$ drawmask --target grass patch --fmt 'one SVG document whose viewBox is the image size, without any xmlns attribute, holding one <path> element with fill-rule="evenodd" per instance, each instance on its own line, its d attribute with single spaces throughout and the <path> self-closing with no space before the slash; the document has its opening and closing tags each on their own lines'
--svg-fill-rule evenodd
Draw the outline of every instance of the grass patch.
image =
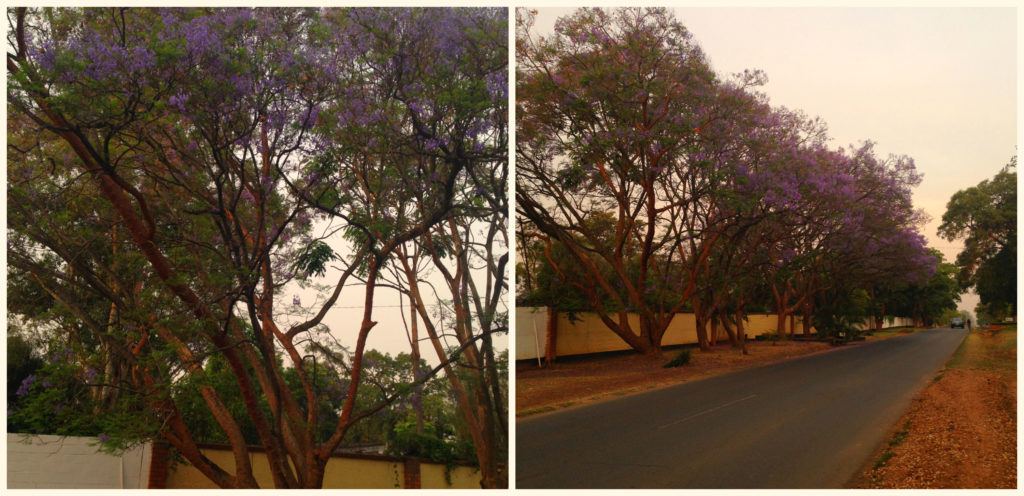
<svg viewBox="0 0 1024 496">
<path fill-rule="evenodd" d="M 677 356 L 665 364 L 662 368 L 672 368 L 681 366 L 686 365 L 690 362 L 690 349 L 683 349 Z"/>
<path fill-rule="evenodd" d="M 524 417 L 553 411 L 570 406 L 574 403 L 566 403 L 568 404 L 554 405 L 549 405 L 533 408 L 526 409 L 521 411 L 517 412 L 517 417 Z"/>
<path fill-rule="evenodd" d="M 954 353 L 947 365 L 949 369 L 972 369 L 998 371 L 1014 371 L 1016 367 L 1016 325 L 992 332 L 980 330 L 975 330 L 968 335 Z"/>
<path fill-rule="evenodd" d="M 901 430 L 894 434 L 893 438 L 889 442 L 889 447 L 895 447 L 904 442 L 909 434 L 910 422 L 906 422 Z"/>
<path fill-rule="evenodd" d="M 873 468 L 876 470 L 884 466 L 895 454 L 890 450 L 885 450 L 879 458 L 874 464 Z"/>
<path fill-rule="evenodd" d="M 891 450 L 903 443 L 907 438 L 909 434 L 910 425 L 909 421 L 903 425 L 902 429 L 894 434 L 888 443 L 888 447 L 879 457 L 875 462 L 872 469 L 876 470 L 886 465 L 888 461 L 892 459 L 896 454 Z"/>
</svg>

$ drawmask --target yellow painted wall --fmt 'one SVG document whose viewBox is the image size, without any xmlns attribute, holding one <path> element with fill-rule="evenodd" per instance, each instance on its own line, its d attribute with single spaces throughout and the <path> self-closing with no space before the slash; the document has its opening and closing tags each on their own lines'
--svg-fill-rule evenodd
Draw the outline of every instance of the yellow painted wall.
<svg viewBox="0 0 1024 496">
<path fill-rule="evenodd" d="M 480 489 L 480 474 L 477 469 L 471 467 L 459 466 L 453 467 L 451 474 L 451 486 L 448 485 L 445 479 L 445 466 L 438 464 L 427 464 L 425 463 L 421 465 L 421 486 L 425 489 L 442 489 L 446 488 L 469 489 Z"/>
<path fill-rule="evenodd" d="M 593 313 L 576 313 L 576 322 L 570 322 L 568 314 L 560 312 L 559 317 L 556 356 L 564 356 L 626 350 L 629 346 L 602 322 L 599 316 Z M 517 307 L 516 312 L 516 360 L 543 358 L 546 339 L 547 319 L 546 309 L 538 307 Z M 697 344 L 695 315 L 691 313 L 675 315 L 668 328 L 663 339 L 663 345 Z M 777 324 L 776 314 L 749 314 L 745 327 L 748 338 L 774 331 Z M 910 325 L 909 319 L 898 318 L 886 322 L 885 327 Z M 629 313 L 628 318 L 633 329 L 639 329 L 639 315 Z M 802 332 L 802 320 L 796 318 L 797 332 Z M 722 329 L 720 336 L 725 337 L 725 333 Z"/>
<path fill-rule="evenodd" d="M 324 478 L 324 489 L 339 489 L 345 488 L 358 489 L 382 488 L 387 489 L 401 488 L 404 477 L 404 468 L 402 462 L 337 456 L 328 461 Z M 461 466 L 454 468 L 452 472 L 452 485 L 448 485 L 444 477 L 444 465 L 423 463 L 421 467 L 421 487 L 427 489 L 468 488 L 479 488 L 479 474 L 474 468 Z M 179 462 L 168 473 L 166 487 L 170 489 L 213 489 L 217 487 L 197 470 L 186 462 Z M 261 488 L 274 488 L 273 481 L 265 454 L 260 452 L 252 452 L 250 456 L 255 479 Z M 232 453 L 225 449 L 202 449 L 205 455 L 229 472 L 234 471 L 234 461 Z"/>
</svg>

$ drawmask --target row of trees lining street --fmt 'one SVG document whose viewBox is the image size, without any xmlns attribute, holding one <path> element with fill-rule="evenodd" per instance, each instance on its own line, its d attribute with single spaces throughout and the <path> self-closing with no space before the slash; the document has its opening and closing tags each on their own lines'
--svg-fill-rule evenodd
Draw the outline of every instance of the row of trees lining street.
<svg viewBox="0 0 1024 496">
<path fill-rule="evenodd" d="M 220 487 L 255 487 L 250 444 L 266 452 L 275 488 L 321 487 L 327 462 L 340 445 L 403 435 L 413 455 L 427 455 L 426 438 L 449 444 L 465 443 L 480 471 L 482 487 L 507 487 L 506 354 L 494 348 L 493 337 L 507 331 L 507 14 L 505 9 L 13 9 L 8 10 L 8 308 L 11 324 L 42 363 L 17 386 L 24 423 L 59 434 L 99 428 L 104 446 L 114 450 L 155 438 L 163 441 Z M 408 304 L 411 354 L 394 359 L 365 348 L 374 326 L 374 297 L 377 289 L 397 290 Z M 338 302 L 363 305 L 361 318 L 338 329 L 323 323 Z M 235 468 L 222 467 L 201 452 L 199 443 L 213 440 L 230 443 Z M 434 350 L 439 364 L 430 368 L 419 355 L 421 340 Z M 318 296 L 306 305 L 285 293 L 298 286 Z M 414 418 L 386 419 L 382 414 L 414 411 Z M 439 274 L 444 284 L 427 284 L 427 274 Z M 398 359 L 404 372 L 383 365 Z M 352 302 L 350 286 L 364 289 Z M 337 343 L 343 333 L 354 346 Z"/>
<path fill-rule="evenodd" d="M 680 310 L 696 313 L 699 347 L 708 350 L 718 329 L 724 329 L 733 345 L 744 350 L 744 316 L 751 311 L 771 311 L 778 315 L 777 333 L 794 332 L 791 316 L 803 316 L 803 331 L 835 332 L 868 317 L 879 328 L 885 315 L 911 316 L 926 325 L 957 304 L 956 269 L 927 247 L 919 228 L 927 218 L 913 207 L 911 192 L 921 179 L 910 156 L 879 157 L 871 141 L 846 148 L 831 148 L 825 124 L 798 111 L 774 106 L 756 89 L 767 80 L 760 71 L 746 71 L 725 79 L 716 74 L 686 28 L 665 9 L 581 9 L 558 20 L 550 37 L 532 34 L 533 13 L 521 9 L 517 14 L 517 170 L 516 195 L 520 304 L 549 306 L 558 311 L 592 311 L 634 350 L 657 355 L 670 320 Z M 627 312 L 639 314 L 639 326 L 627 320 Z"/>
</svg>

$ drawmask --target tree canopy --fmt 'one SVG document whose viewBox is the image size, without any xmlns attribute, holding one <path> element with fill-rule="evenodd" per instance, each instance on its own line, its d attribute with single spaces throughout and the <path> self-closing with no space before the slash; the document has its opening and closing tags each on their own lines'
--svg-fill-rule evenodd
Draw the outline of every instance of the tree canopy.
<svg viewBox="0 0 1024 496">
<path fill-rule="evenodd" d="M 939 235 L 948 240 L 964 239 L 964 249 L 957 255 L 958 280 L 962 290 L 974 288 L 987 312 L 1002 317 L 1016 314 L 1016 226 L 1017 222 L 1016 175 L 1017 159 L 1015 155 L 992 179 L 982 181 L 978 185 L 958 191 L 949 200 L 938 231 Z"/>
<path fill-rule="evenodd" d="M 533 13 L 520 9 L 517 28 L 517 204 L 525 301 L 573 305 L 595 311 L 609 328 L 636 350 L 656 354 L 672 316 L 685 309 L 696 313 L 699 345 L 708 348 L 707 323 L 741 320 L 746 309 L 766 305 L 778 313 L 780 334 L 787 317 L 799 311 L 809 322 L 816 299 L 826 292 L 852 292 L 890 279 L 924 283 L 937 268 L 918 229 L 925 217 L 912 206 L 911 191 L 922 180 L 910 156 L 879 157 L 870 140 L 847 148 L 831 148 L 825 124 L 800 112 L 772 105 L 757 88 L 767 80 L 761 71 L 746 71 L 726 78 L 715 73 L 686 27 L 663 8 L 582 9 L 558 19 L 550 36 L 532 33 Z M 638 325 L 626 318 L 627 311 L 639 314 Z"/>
<path fill-rule="evenodd" d="M 104 423 L 105 443 L 114 448 L 153 438 L 164 439 L 202 473 L 222 487 L 255 487 L 248 445 L 253 439 L 266 452 L 275 487 L 320 487 L 327 460 L 360 422 L 413 391 L 410 384 L 367 403 L 366 339 L 374 327 L 374 294 L 393 252 L 445 223 L 476 230 L 498 204 L 481 200 L 498 194 L 507 175 L 507 18 L 504 9 L 13 8 L 8 10 L 8 180 L 10 308 L 32 332 L 46 336 L 46 354 L 61 362 L 63 378 L 82 387 L 74 398 Z M 232 448 L 234 468 L 223 467 L 201 454 L 185 407 L 207 411 Z M 327 329 L 322 320 L 356 282 L 364 287 L 362 318 L 343 329 Z M 469 346 L 507 329 L 491 315 L 467 342 L 443 350 L 442 363 L 413 381 L 424 385 L 446 366 L 460 362 Z M 320 289 L 315 303 L 305 307 L 284 297 L 285 289 L 301 284 Z M 497 459 L 481 463 L 483 485 L 501 485 Z M 335 332 L 351 334 L 356 346 L 343 356 L 330 347 Z M 321 376 L 310 370 L 309 354 L 336 371 Z M 52 407 L 71 408 L 55 397 Z M 501 284 L 490 298 L 502 300 Z M 496 368 L 497 359 L 477 365 Z"/>
</svg>

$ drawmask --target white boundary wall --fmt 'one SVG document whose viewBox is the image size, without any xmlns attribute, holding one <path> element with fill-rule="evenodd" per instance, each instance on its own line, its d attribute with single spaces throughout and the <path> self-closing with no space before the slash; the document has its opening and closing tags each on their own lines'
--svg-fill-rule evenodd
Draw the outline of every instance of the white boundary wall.
<svg viewBox="0 0 1024 496">
<path fill-rule="evenodd" d="M 559 313 L 557 331 L 556 356 L 564 356 L 626 350 L 629 346 L 605 325 L 596 314 L 587 312 L 576 313 L 576 322 L 570 322 L 567 313 Z M 517 307 L 515 318 L 516 360 L 534 359 L 544 356 L 547 324 L 547 309 L 543 307 Z M 681 313 L 675 315 L 663 338 L 663 345 L 693 344 L 697 343 L 695 314 Z M 748 338 L 773 332 L 777 324 L 776 314 L 749 314 L 745 327 Z M 886 318 L 884 328 L 913 325 L 910 318 Z M 628 318 L 635 329 L 640 327 L 637 314 L 629 314 Z M 798 315 L 796 333 L 802 332 L 802 320 Z"/>
<path fill-rule="evenodd" d="M 7 433 L 7 488 L 12 489 L 145 489 L 148 482 L 151 452 L 151 444 L 140 445 L 118 456 L 98 452 L 99 439 L 91 437 L 65 437 L 50 435 L 27 435 Z"/>
</svg>

